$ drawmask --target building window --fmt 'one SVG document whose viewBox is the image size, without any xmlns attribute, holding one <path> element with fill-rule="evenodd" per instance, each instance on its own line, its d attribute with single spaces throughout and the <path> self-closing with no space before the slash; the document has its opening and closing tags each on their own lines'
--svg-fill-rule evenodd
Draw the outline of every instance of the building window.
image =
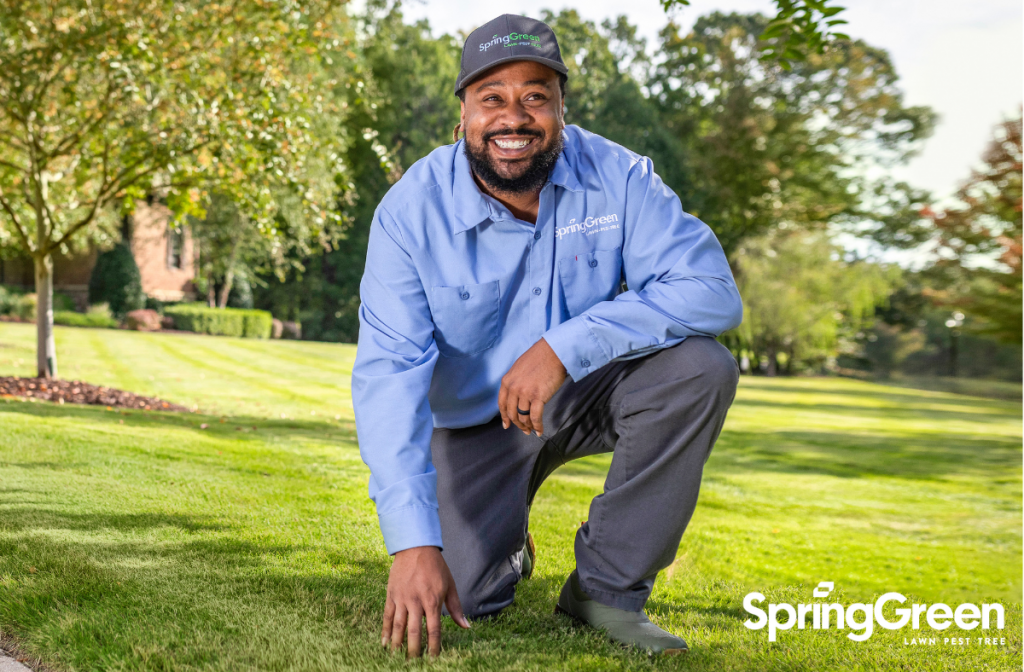
<svg viewBox="0 0 1024 672">
<path fill-rule="evenodd" d="M 167 264 L 169 269 L 182 269 L 184 266 L 183 262 L 184 258 L 184 231 L 168 227 Z"/>
</svg>

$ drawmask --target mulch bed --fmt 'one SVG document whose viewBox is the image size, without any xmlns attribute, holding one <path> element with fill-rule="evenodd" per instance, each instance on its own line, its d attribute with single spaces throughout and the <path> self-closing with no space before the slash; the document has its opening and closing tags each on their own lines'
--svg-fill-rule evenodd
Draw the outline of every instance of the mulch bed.
<svg viewBox="0 0 1024 672">
<path fill-rule="evenodd" d="M 0 377 L 0 398 L 24 397 L 60 403 L 86 404 L 122 408 L 186 412 L 191 410 L 183 406 L 113 388 L 98 386 L 83 382 L 58 379 L 52 380 L 40 378 Z"/>
</svg>

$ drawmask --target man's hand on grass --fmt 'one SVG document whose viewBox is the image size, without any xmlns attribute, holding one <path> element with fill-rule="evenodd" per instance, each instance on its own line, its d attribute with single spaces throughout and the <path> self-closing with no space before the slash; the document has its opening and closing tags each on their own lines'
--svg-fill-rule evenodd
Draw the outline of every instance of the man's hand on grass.
<svg viewBox="0 0 1024 672">
<path fill-rule="evenodd" d="M 433 545 L 407 549 L 396 553 L 389 575 L 386 603 L 383 619 L 382 645 L 386 646 L 390 642 L 393 650 L 400 649 L 408 631 L 408 657 L 417 657 L 421 656 L 422 624 L 425 618 L 427 626 L 428 652 L 432 657 L 440 654 L 441 638 L 441 609 L 444 604 L 456 623 L 465 629 L 471 626 L 464 616 L 452 575 L 438 548 Z"/>
<path fill-rule="evenodd" d="M 545 405 L 564 383 L 567 375 L 566 369 L 548 343 L 542 338 L 528 350 L 520 356 L 501 380 L 498 403 L 504 429 L 513 423 L 526 434 L 536 432 L 539 437 L 543 432 L 543 410 Z M 519 409 L 530 411 L 529 415 L 517 413 Z"/>
</svg>

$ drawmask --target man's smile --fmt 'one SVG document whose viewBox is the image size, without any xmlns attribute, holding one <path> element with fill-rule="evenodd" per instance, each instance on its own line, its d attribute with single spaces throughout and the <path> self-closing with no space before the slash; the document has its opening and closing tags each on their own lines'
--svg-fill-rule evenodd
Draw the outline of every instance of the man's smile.
<svg viewBox="0 0 1024 672">
<path fill-rule="evenodd" d="M 509 161 L 524 158 L 527 154 L 532 152 L 532 146 L 537 138 L 532 136 L 501 136 L 492 138 L 488 141 L 492 148 L 492 154 L 498 159 Z"/>
<path fill-rule="evenodd" d="M 494 141 L 501 149 L 520 149 L 525 147 L 533 141 L 533 138 L 519 139 L 496 138 Z"/>
</svg>

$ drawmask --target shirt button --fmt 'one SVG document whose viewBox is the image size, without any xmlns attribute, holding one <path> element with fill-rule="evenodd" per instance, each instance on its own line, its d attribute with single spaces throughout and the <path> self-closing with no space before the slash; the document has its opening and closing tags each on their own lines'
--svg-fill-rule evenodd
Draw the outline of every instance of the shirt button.
<svg viewBox="0 0 1024 672">
<path fill-rule="evenodd" d="M 541 288 L 537 287 L 534 287 L 532 291 L 534 295 L 540 295 L 542 292 Z"/>
<path fill-rule="evenodd" d="M 581 365 L 581 366 L 585 368 L 590 366 L 590 362 L 588 359 L 584 359 L 580 361 Z"/>
<path fill-rule="evenodd" d="M 542 236 L 541 232 L 537 231 L 536 231 L 534 235 L 534 238 L 535 240 L 539 240 Z"/>
<path fill-rule="evenodd" d="M 590 267 L 595 267 L 598 265 L 598 261 L 596 259 L 592 259 L 589 263 Z"/>
<path fill-rule="evenodd" d="M 461 299 L 466 300 L 470 298 L 470 294 L 468 292 L 464 292 L 460 294 L 461 298 Z"/>
</svg>

